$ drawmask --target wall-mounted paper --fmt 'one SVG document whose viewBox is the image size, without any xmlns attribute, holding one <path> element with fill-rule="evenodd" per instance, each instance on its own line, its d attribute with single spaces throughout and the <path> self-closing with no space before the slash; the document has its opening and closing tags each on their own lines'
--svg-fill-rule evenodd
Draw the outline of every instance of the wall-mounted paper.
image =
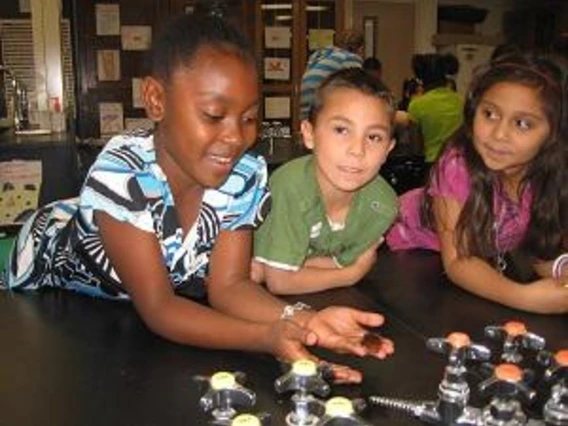
<svg viewBox="0 0 568 426">
<path fill-rule="evenodd" d="M 125 127 L 127 131 L 130 131 L 139 129 L 150 130 L 154 128 L 154 122 L 151 120 L 147 118 L 126 118 L 125 121 Z"/>
<path fill-rule="evenodd" d="M 96 4 L 95 7 L 96 31 L 96 35 L 100 36 L 113 35 L 120 35 L 120 9 L 119 4 Z"/>
<path fill-rule="evenodd" d="M 39 195 L 42 183 L 42 165 L 41 161 L 29 161 L 13 160 L 15 161 L 0 162 L 0 225 L 8 225 L 22 222 L 32 213 L 37 209 L 39 200 Z"/>
<path fill-rule="evenodd" d="M 30 0 L 19 0 L 19 12 L 22 13 L 30 13 L 31 11 L 31 7 Z"/>
<path fill-rule="evenodd" d="M 291 31 L 290 27 L 265 27 L 265 48 L 284 48 L 286 49 L 291 48 Z"/>
<path fill-rule="evenodd" d="M 264 60 L 264 76 L 266 79 L 277 80 L 290 80 L 290 59 L 286 58 L 266 57 Z"/>
<path fill-rule="evenodd" d="M 266 97 L 264 103 L 264 118 L 267 119 L 286 118 L 290 118 L 291 114 L 290 103 L 290 97 Z"/>
<path fill-rule="evenodd" d="M 151 47 L 152 37 L 152 26 L 121 26 L 121 44 L 123 50 L 129 50 L 140 51 L 147 50 Z"/>
<path fill-rule="evenodd" d="M 101 136 L 110 136 L 121 132 L 124 130 L 123 111 L 123 105 L 119 103 L 104 102 L 99 104 L 100 132 Z"/>
<path fill-rule="evenodd" d="M 120 54 L 119 50 L 97 50 L 97 76 L 99 81 L 116 81 L 120 80 L 121 76 L 120 67 Z"/>
<path fill-rule="evenodd" d="M 331 29 L 309 29 L 309 49 L 313 50 L 334 45 L 334 35 L 335 31 Z"/>
<path fill-rule="evenodd" d="M 132 81 L 132 102 L 133 108 L 144 108 L 144 104 L 142 96 L 142 91 L 141 87 L 143 78 L 133 78 Z"/>
</svg>

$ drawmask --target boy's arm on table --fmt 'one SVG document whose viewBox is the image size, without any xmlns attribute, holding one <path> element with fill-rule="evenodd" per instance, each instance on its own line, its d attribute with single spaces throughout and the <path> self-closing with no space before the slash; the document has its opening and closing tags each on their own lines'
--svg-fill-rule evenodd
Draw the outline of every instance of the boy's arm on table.
<svg viewBox="0 0 568 426">
<path fill-rule="evenodd" d="M 453 199 L 445 197 L 434 197 L 434 212 L 436 223 L 437 233 L 440 240 L 442 261 L 446 272 L 452 282 L 468 291 L 485 298 L 517 309 L 539 313 L 563 313 L 568 312 L 568 289 L 561 287 L 556 280 L 549 278 L 538 280 L 528 285 L 519 283 L 503 275 L 485 260 L 474 256 L 468 257 L 458 256 L 455 240 L 455 229 L 462 207 L 458 202 Z"/>
<path fill-rule="evenodd" d="M 373 245 L 360 255 L 353 264 L 343 267 L 339 267 L 331 257 L 318 257 L 306 260 L 301 268 L 296 271 L 291 271 L 270 266 L 265 264 L 264 267 L 264 275 L 267 287 L 272 293 L 286 295 L 311 293 L 333 288 L 345 287 L 353 285 L 360 281 L 370 270 L 376 261 L 378 243 Z"/>
</svg>

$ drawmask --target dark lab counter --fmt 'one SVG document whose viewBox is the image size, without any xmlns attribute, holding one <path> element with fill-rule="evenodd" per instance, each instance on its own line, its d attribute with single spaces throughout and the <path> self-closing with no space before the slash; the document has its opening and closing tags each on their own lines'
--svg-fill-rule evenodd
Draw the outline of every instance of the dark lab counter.
<svg viewBox="0 0 568 426">
<path fill-rule="evenodd" d="M 15 135 L 11 129 L 0 133 L 0 162 L 15 160 L 37 160 L 42 162 L 42 186 L 40 192 L 39 204 L 43 205 L 55 200 L 73 197 L 78 195 L 81 183 L 76 143 L 73 135 L 65 133 L 55 133 L 40 135 Z"/>
<path fill-rule="evenodd" d="M 290 395 L 278 396 L 274 389 L 274 382 L 282 373 L 282 367 L 270 356 L 230 351 L 204 350 L 172 344 L 154 335 L 145 328 L 130 304 L 96 300 L 62 291 L 46 291 L 38 294 L 13 294 L 0 291 L 0 338 L 3 342 L 0 354 L 0 414 L 4 424 L 25 425 L 51 424 L 60 426 L 93 425 L 207 425 L 211 417 L 200 410 L 198 402 L 203 392 L 192 379 L 196 375 L 210 375 L 218 371 L 241 371 L 247 374 L 246 386 L 257 393 L 257 402 L 252 412 L 270 412 L 273 417 L 272 425 L 281 426 L 290 407 Z M 545 337 L 551 351 L 568 347 L 568 324 L 565 316 L 538 316 L 511 310 L 476 297 L 449 284 L 442 274 L 439 257 L 433 253 L 421 252 L 401 254 L 382 252 L 376 267 L 364 281 L 355 287 L 328 291 L 313 295 L 290 298 L 307 302 L 318 308 L 339 304 L 378 311 L 385 314 L 387 321 L 381 332 L 394 340 L 396 347 L 395 355 L 384 361 L 318 353 L 329 359 L 361 368 L 365 376 L 362 385 L 332 385 L 332 394 L 351 398 L 378 395 L 411 399 L 435 399 L 445 363 L 444 357 L 427 351 L 425 345 L 426 338 L 445 336 L 452 331 L 468 332 L 474 341 L 483 343 L 483 328 L 490 324 L 498 325 L 509 319 L 524 321 L 530 330 Z M 418 421 L 406 416 L 375 407 L 362 414 L 371 424 L 420 425 Z"/>
</svg>

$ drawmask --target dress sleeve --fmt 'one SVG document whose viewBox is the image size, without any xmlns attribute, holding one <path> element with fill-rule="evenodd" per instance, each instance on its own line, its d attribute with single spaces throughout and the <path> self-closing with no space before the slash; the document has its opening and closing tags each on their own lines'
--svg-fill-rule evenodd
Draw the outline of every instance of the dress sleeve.
<svg viewBox="0 0 568 426">
<path fill-rule="evenodd" d="M 462 204 L 466 201 L 469 195 L 470 187 L 470 180 L 465 161 L 462 155 L 457 151 L 452 149 L 443 154 L 435 167 L 434 176 L 432 183 L 429 189 L 429 195 L 434 196 L 452 198 Z"/>
<path fill-rule="evenodd" d="M 233 230 L 256 229 L 263 223 L 270 197 L 267 184 L 267 178 L 268 174 L 265 160 L 261 157 L 247 154 L 237 164 L 228 179 L 219 190 L 220 192 L 228 195 L 229 199 L 221 224 L 221 229 L 234 231 Z"/>
<path fill-rule="evenodd" d="M 290 183 L 285 174 L 280 174 L 277 179 L 271 181 L 271 205 L 270 212 L 262 226 L 254 234 L 254 256 L 256 260 L 277 268 L 289 270 L 298 270 L 302 265 L 306 257 L 309 244 L 309 231 L 303 219 L 303 213 L 298 207 L 298 201 L 294 189 L 290 187 Z"/>
<path fill-rule="evenodd" d="M 95 228 L 93 217 L 94 211 L 103 211 L 119 221 L 129 223 L 146 232 L 154 232 L 153 220 L 149 207 L 150 200 L 160 197 L 161 192 L 159 182 L 149 171 L 145 170 L 144 162 L 131 146 L 124 144 L 103 151 L 95 161 L 86 179 L 80 195 L 79 205 L 83 218 Z"/>
</svg>

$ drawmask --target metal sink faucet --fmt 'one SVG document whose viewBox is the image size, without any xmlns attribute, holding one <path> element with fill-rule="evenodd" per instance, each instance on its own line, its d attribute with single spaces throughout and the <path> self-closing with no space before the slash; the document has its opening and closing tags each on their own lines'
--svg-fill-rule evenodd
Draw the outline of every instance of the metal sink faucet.
<svg viewBox="0 0 568 426">
<path fill-rule="evenodd" d="M 13 89 L 13 99 L 14 121 L 14 126 L 16 131 L 23 130 L 29 128 L 29 108 L 27 88 L 19 78 L 17 78 L 14 72 L 3 64 L 0 64 L 0 72 L 4 72 L 10 81 Z"/>
</svg>

